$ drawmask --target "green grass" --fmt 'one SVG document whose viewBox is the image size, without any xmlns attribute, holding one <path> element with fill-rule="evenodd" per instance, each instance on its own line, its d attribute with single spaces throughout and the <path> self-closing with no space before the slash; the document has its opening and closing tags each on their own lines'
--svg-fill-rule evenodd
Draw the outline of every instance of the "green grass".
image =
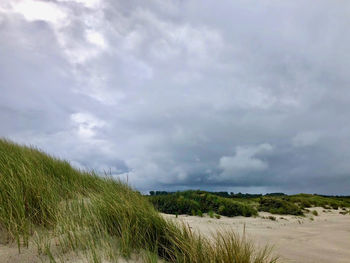
<svg viewBox="0 0 350 263">
<path fill-rule="evenodd" d="M 330 208 L 337 209 L 340 207 L 350 207 L 350 198 L 348 197 L 325 196 L 306 194 L 297 194 L 299 195 L 294 195 L 286 197 L 285 198 L 286 200 L 297 204 L 302 208 L 308 208 L 313 206 L 322 207 L 327 209 Z"/>
<path fill-rule="evenodd" d="M 191 231 L 190 227 L 165 220 L 144 197 L 122 182 L 100 177 L 92 172 L 84 172 L 72 168 L 69 163 L 50 156 L 34 148 L 22 146 L 0 138 L 0 228 L 8 234 L 8 242 L 16 241 L 19 249 L 29 245 L 33 241 L 39 254 L 53 262 L 64 261 L 64 257 L 71 252 L 84 255 L 91 262 L 100 262 L 104 259 L 116 263 L 119 257 L 129 257 L 135 254 L 141 254 L 144 262 L 156 262 L 159 257 L 168 262 L 198 263 L 202 262 L 219 263 L 231 262 L 242 263 L 258 263 L 277 262 L 271 255 L 271 251 L 267 248 L 260 250 L 255 248 L 250 241 L 246 240 L 244 234 L 241 238 L 232 232 L 222 233 L 218 232 L 213 238 L 203 237 Z"/>
<path fill-rule="evenodd" d="M 293 203 L 277 197 L 261 197 L 259 203 L 259 210 L 262 211 L 269 212 L 273 214 L 284 214 L 299 215 L 303 215 L 301 208 L 297 205 Z"/>
<path fill-rule="evenodd" d="M 210 211 L 226 216 L 256 216 L 258 211 L 264 211 L 276 214 L 286 214 L 302 216 L 307 209 L 313 207 L 322 207 L 326 209 L 344 209 L 350 206 L 350 196 L 325 196 L 314 194 L 304 194 L 288 195 L 281 193 L 272 193 L 264 195 L 258 194 L 237 194 L 225 192 L 212 192 L 196 190 L 188 190 L 186 191 L 171 192 L 161 191 L 151 191 L 148 198 L 158 211 L 170 214 L 181 214 L 196 215 L 196 211 L 200 210 L 210 216 Z"/>
<path fill-rule="evenodd" d="M 234 200 L 229 198 L 221 197 L 211 193 L 204 191 L 198 191 L 190 190 L 188 191 L 178 192 L 174 193 L 158 195 L 148 196 L 149 201 L 155 206 L 155 208 L 161 212 L 171 214 L 186 214 L 190 215 L 199 213 L 194 213 L 191 211 L 200 211 L 204 213 L 214 212 L 221 215 L 228 216 L 244 216 L 248 217 L 257 215 L 257 211 L 255 207 L 247 200 L 243 201 Z"/>
</svg>

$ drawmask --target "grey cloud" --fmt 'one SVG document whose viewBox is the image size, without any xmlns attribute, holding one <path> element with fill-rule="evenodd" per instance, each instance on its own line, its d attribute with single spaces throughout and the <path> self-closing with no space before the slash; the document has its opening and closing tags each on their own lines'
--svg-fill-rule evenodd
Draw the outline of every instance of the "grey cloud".
<svg viewBox="0 0 350 263">
<path fill-rule="evenodd" d="M 348 69 L 350 65 L 350 39 L 348 32 L 350 4 L 345 2 L 337 4 L 330 0 L 321 0 L 312 10 L 305 1 L 265 1 L 257 2 L 241 1 L 217 3 L 208 1 L 110 1 L 106 0 L 80 1 L 74 0 L 34 1 L 56 11 L 50 17 L 28 9 L 16 8 L 17 3 L 7 0 L 0 4 L 0 119 L 0 135 L 21 142 L 37 145 L 50 153 L 69 160 L 76 166 L 110 172 L 117 177 L 128 178 L 132 185 L 140 190 L 202 188 L 212 190 L 310 192 L 348 194 L 350 187 L 349 144 L 350 138 L 349 113 L 350 97 Z"/>
</svg>

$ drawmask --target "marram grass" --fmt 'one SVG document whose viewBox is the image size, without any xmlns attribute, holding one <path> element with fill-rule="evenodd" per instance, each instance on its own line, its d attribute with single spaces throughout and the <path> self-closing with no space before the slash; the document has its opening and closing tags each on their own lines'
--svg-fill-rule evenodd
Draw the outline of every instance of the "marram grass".
<svg viewBox="0 0 350 263">
<path fill-rule="evenodd" d="M 248 241 L 232 232 L 225 233 L 219 232 L 211 238 L 204 237 L 194 232 L 186 225 L 180 225 L 164 219 L 145 198 L 122 182 L 97 176 L 92 172 L 80 171 L 71 167 L 69 163 L 50 156 L 34 148 L 19 145 L 0 138 L 0 228 L 7 233 L 8 242 L 17 242 L 18 248 L 26 246 L 31 242 L 35 244 L 38 253 L 43 255 L 52 262 L 64 262 L 65 256 L 73 252 L 83 254 L 89 262 L 117 262 L 120 257 L 127 258 L 135 254 L 142 255 L 143 262 L 156 262 L 161 259 L 166 262 L 201 263 L 261 263 L 276 262 L 269 248 L 257 249 Z"/>
</svg>

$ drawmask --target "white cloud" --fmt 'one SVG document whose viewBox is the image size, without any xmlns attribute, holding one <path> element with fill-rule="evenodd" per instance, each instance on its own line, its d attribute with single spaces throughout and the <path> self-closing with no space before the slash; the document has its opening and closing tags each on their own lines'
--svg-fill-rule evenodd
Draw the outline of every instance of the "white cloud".
<svg viewBox="0 0 350 263">
<path fill-rule="evenodd" d="M 2 8 L 5 12 L 10 13 L 21 14 L 27 21 L 43 21 L 49 23 L 68 61 L 73 64 L 82 64 L 89 60 L 97 57 L 104 51 L 108 49 L 108 44 L 103 35 L 101 27 L 103 23 L 101 16 L 103 6 L 101 0 L 74 0 L 72 1 L 66 0 L 54 2 L 35 0 L 20 0 L 16 1 L 10 2 Z M 92 9 L 85 10 L 83 9 L 76 13 L 76 9 L 64 4 L 74 2 L 82 4 Z M 83 35 L 85 31 L 85 36 L 78 39 L 72 37 L 72 34 Z M 74 32 L 76 26 L 84 30 L 81 32 Z"/>
<path fill-rule="evenodd" d="M 317 143 L 321 137 L 321 133 L 316 131 L 308 131 L 304 132 L 301 132 L 296 135 L 292 140 L 293 146 L 298 147 L 302 147 L 311 146 Z"/>
<path fill-rule="evenodd" d="M 77 125 L 77 132 L 80 138 L 85 139 L 92 139 L 96 133 L 96 130 L 105 126 L 107 124 L 102 120 L 98 119 L 94 116 L 88 113 L 84 113 L 78 112 L 80 113 L 75 113 L 71 115 L 71 119 L 73 123 Z"/>
<path fill-rule="evenodd" d="M 257 146 L 241 146 L 237 147 L 235 155 L 231 156 L 225 156 L 221 157 L 219 162 L 219 166 L 223 171 L 221 175 L 221 179 L 226 178 L 238 176 L 238 177 L 250 172 L 259 172 L 268 169 L 269 165 L 266 161 L 260 159 L 255 155 L 271 152 L 273 148 L 270 144 L 261 144 Z"/>
<path fill-rule="evenodd" d="M 102 1 L 100 0 L 57 0 L 60 2 L 73 3 L 77 3 L 82 5 L 88 8 L 97 8 L 101 6 L 102 5 Z"/>
<path fill-rule="evenodd" d="M 207 66 L 209 62 L 213 62 L 222 51 L 224 47 L 224 41 L 220 33 L 213 28 L 201 26 L 195 26 L 188 23 L 175 23 L 170 20 L 163 19 L 156 14 L 147 9 L 137 8 L 135 11 L 131 12 L 130 16 L 125 18 L 125 24 L 130 26 L 131 30 L 123 34 L 122 40 L 122 45 L 126 51 L 131 52 L 136 56 L 141 49 L 154 60 L 154 63 L 159 63 L 166 62 L 170 60 L 176 60 L 183 59 L 182 62 L 187 67 L 201 68 Z M 122 27 L 121 32 L 126 30 Z"/>
<path fill-rule="evenodd" d="M 96 31 L 92 30 L 86 30 L 86 37 L 89 42 L 101 48 L 101 49 L 105 49 L 107 46 L 107 44 L 102 34 Z"/>
<path fill-rule="evenodd" d="M 25 17 L 28 21 L 42 20 L 48 22 L 54 23 L 54 24 L 58 23 L 62 23 L 66 18 L 67 20 L 67 15 L 65 11 L 59 6 L 52 2 L 48 2 L 33 0 L 21 0 L 23 1 L 13 2 L 12 7 L 13 11 L 19 13 Z"/>
</svg>

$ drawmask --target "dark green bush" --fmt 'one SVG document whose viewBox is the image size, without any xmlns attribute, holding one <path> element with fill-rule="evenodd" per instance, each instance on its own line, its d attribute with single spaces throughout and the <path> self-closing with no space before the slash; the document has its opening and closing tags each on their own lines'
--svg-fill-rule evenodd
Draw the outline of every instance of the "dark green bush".
<svg viewBox="0 0 350 263">
<path fill-rule="evenodd" d="M 257 210 L 251 205 L 245 202 L 242 202 L 218 196 L 207 192 L 201 191 L 186 191 L 182 192 L 178 192 L 173 194 L 164 195 L 150 196 L 149 199 L 160 212 L 169 213 L 173 214 L 177 213 L 181 214 L 198 215 L 198 209 L 203 213 L 214 212 L 221 215 L 228 216 L 244 216 L 248 217 L 253 215 L 257 215 Z"/>
<path fill-rule="evenodd" d="M 149 199 L 155 207 L 158 210 L 164 213 L 175 214 L 196 214 L 196 212 L 194 211 L 200 210 L 200 206 L 197 201 L 187 199 L 182 196 L 178 197 L 175 195 L 156 195 L 158 196 L 153 196 Z"/>
<path fill-rule="evenodd" d="M 339 207 L 337 203 L 332 203 L 330 204 L 333 209 L 338 210 L 338 206 Z"/>
<path fill-rule="evenodd" d="M 286 200 L 280 198 L 268 197 L 262 197 L 264 198 L 260 198 L 259 205 L 259 211 L 263 211 L 272 213 L 273 214 L 284 214 L 299 215 L 303 215 L 302 209 L 293 203 Z"/>
<path fill-rule="evenodd" d="M 310 201 L 308 200 L 302 200 L 300 204 L 301 208 L 310 208 L 312 205 Z"/>
</svg>

